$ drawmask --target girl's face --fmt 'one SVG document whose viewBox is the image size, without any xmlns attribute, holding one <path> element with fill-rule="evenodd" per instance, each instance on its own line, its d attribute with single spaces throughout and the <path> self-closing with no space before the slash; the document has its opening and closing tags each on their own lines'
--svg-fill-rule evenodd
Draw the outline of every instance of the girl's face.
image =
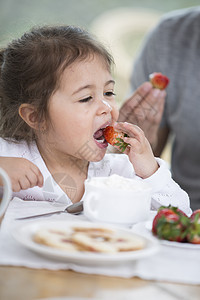
<svg viewBox="0 0 200 300">
<path fill-rule="evenodd" d="M 95 55 L 83 61 L 79 61 L 66 68 L 61 78 L 60 86 L 50 99 L 49 104 L 49 114 L 50 122 L 48 122 L 45 139 L 46 146 L 56 155 L 60 157 L 70 156 L 89 161 L 98 161 L 102 159 L 105 154 L 108 145 L 103 136 L 102 129 L 118 119 L 118 111 L 116 107 L 114 96 L 114 81 L 104 61 L 99 56 Z"/>
</svg>

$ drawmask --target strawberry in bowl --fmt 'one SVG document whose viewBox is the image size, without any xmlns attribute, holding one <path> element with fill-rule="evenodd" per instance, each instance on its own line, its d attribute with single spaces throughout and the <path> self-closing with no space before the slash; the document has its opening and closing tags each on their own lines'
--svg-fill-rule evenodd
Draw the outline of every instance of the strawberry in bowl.
<svg viewBox="0 0 200 300">
<path fill-rule="evenodd" d="M 161 90 L 166 89 L 167 85 L 168 87 L 169 82 L 169 78 L 161 73 L 155 72 L 149 75 L 149 79 L 153 86 L 153 87 Z"/>
</svg>

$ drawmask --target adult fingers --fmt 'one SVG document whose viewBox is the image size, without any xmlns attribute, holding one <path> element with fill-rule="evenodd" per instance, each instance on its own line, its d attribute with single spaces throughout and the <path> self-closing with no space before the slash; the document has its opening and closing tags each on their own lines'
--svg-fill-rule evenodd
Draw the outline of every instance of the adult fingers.
<svg viewBox="0 0 200 300">
<path fill-rule="evenodd" d="M 161 91 L 157 89 L 153 89 L 146 97 L 136 108 L 134 112 L 136 117 L 137 115 L 139 119 L 147 120 L 149 116 L 154 116 L 155 118 L 158 114 L 160 117 L 161 112 L 163 112 L 164 103 L 165 99 L 166 93 L 165 91 Z"/>
<path fill-rule="evenodd" d="M 151 102 L 152 107 L 148 112 L 146 115 L 146 120 L 150 122 L 152 125 L 155 124 L 160 124 L 161 119 L 163 114 L 165 102 L 166 92 L 164 91 L 159 91 L 157 98 L 153 98 L 155 99 Z M 153 102 L 154 101 L 156 102 Z"/>
<path fill-rule="evenodd" d="M 135 108 L 136 107 L 137 107 L 139 103 L 141 103 L 151 90 L 153 89 L 151 84 L 148 82 L 144 82 L 133 94 L 130 98 L 125 101 L 120 110 L 119 115 L 119 121 L 127 121 Z"/>
</svg>

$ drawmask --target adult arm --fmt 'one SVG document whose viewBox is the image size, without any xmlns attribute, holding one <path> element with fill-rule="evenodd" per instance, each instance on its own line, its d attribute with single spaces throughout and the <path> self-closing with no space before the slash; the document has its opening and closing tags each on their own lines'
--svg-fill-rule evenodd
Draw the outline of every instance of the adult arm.
<svg viewBox="0 0 200 300">
<path fill-rule="evenodd" d="M 168 137 L 169 131 L 165 117 L 164 108 L 165 104 L 166 92 L 151 88 L 149 88 L 150 83 L 144 82 L 149 80 L 148 75 L 154 72 L 163 72 L 165 75 L 165 65 L 166 63 L 163 58 L 163 50 L 160 38 L 161 32 L 160 28 L 158 25 L 146 38 L 140 53 L 136 59 L 131 77 L 131 95 L 123 104 L 120 110 L 119 121 L 126 121 L 137 125 L 142 128 L 153 149 L 155 156 L 160 156 L 165 146 Z"/>
</svg>

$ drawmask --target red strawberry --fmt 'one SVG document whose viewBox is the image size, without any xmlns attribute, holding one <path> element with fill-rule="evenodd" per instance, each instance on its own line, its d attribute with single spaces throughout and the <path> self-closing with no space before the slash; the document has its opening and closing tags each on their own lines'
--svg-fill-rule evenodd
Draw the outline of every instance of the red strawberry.
<svg viewBox="0 0 200 300">
<path fill-rule="evenodd" d="M 119 132 L 115 131 L 115 129 L 111 126 L 107 126 L 103 131 L 104 137 L 108 143 L 112 145 L 113 146 L 118 146 L 123 153 L 128 145 L 128 143 L 124 142 L 123 138 L 127 136 L 128 135 L 122 132 Z"/>
<path fill-rule="evenodd" d="M 191 221 L 189 228 L 188 227 L 187 241 L 194 244 L 200 244 L 200 209 L 199 209 L 195 211 L 194 211 L 190 217 L 190 221 Z"/>
<path fill-rule="evenodd" d="M 167 240 L 172 241 L 182 242 L 186 240 L 187 230 L 188 225 L 190 221 L 190 219 L 185 215 L 186 214 L 176 207 L 169 206 L 167 207 L 162 207 L 159 209 L 157 214 L 154 218 L 152 227 L 152 231 L 158 238 Z"/>
<path fill-rule="evenodd" d="M 153 73 L 149 75 L 149 79 L 155 89 L 156 88 L 162 90 L 166 88 L 169 83 L 169 78 L 164 75 L 161 73 L 153 72 L 155 73 Z"/>
<path fill-rule="evenodd" d="M 190 218 L 193 222 L 196 217 L 196 222 L 197 220 L 199 224 L 200 222 L 200 209 L 198 209 L 194 211 L 190 217 Z"/>
</svg>

